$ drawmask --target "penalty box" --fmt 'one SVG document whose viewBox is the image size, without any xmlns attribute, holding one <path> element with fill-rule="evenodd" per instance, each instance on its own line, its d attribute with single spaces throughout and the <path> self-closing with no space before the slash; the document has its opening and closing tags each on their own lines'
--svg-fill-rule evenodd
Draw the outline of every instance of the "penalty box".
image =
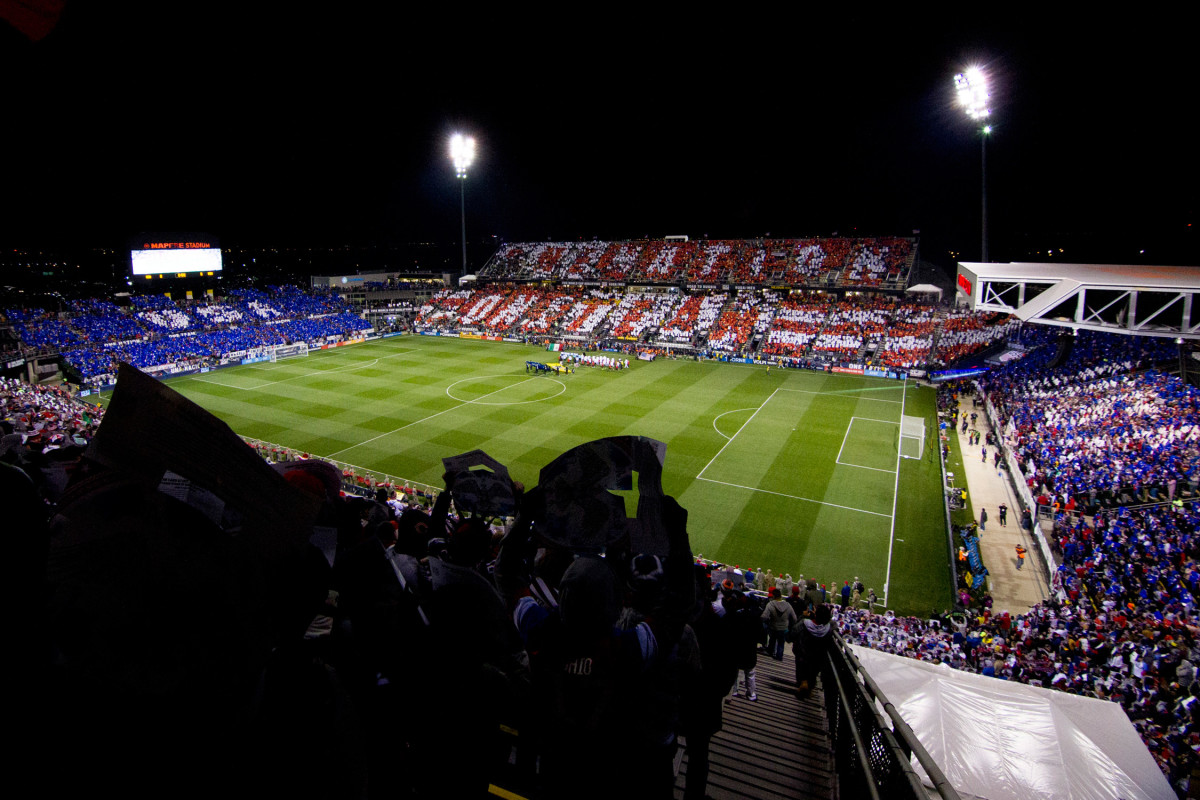
<svg viewBox="0 0 1200 800">
<path fill-rule="evenodd" d="M 900 403 L 864 394 L 822 393 L 779 389 L 753 412 L 697 477 L 702 479 L 889 518 L 893 513 L 900 428 Z"/>
</svg>

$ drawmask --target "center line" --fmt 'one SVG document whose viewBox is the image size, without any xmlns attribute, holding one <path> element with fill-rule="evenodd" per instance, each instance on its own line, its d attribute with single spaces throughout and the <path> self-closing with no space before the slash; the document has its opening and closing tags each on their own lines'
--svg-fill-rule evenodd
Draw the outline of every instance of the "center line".
<svg viewBox="0 0 1200 800">
<path fill-rule="evenodd" d="M 417 424 L 437 417 L 448 412 L 477 402 L 493 395 L 535 379 L 531 377 L 517 383 L 503 387 L 473 400 L 461 402 L 458 406 L 453 406 L 444 410 L 378 435 L 327 455 L 329 459 L 360 446 L 388 436 Z"/>
</svg>

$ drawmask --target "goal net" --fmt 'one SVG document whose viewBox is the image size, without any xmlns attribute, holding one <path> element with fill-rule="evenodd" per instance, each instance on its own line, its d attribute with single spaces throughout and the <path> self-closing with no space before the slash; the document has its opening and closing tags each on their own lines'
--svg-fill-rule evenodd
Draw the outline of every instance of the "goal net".
<svg viewBox="0 0 1200 800">
<path fill-rule="evenodd" d="M 285 345 L 279 345 L 271 348 L 270 353 L 270 362 L 276 362 L 280 359 L 294 357 L 307 357 L 309 353 L 309 349 L 306 341 L 293 344 Z"/>
<path fill-rule="evenodd" d="M 900 439 L 900 455 L 905 458 L 919 459 L 923 457 L 923 453 L 925 437 L 925 423 L 924 418 L 904 415 L 901 420 Z"/>
</svg>

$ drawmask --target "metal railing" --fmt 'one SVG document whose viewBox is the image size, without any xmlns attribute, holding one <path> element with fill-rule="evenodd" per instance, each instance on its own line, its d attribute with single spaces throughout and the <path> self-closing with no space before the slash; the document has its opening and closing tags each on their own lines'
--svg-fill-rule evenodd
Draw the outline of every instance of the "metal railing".
<svg viewBox="0 0 1200 800">
<path fill-rule="evenodd" d="M 377 486 L 408 487 L 432 501 L 443 488 L 372 469 L 362 467 L 282 445 L 255 439 L 241 435 L 242 440 L 265 456 L 277 461 L 284 461 L 314 458 L 333 464 L 343 474 L 343 487 L 348 491 L 373 491 Z"/>
<path fill-rule="evenodd" d="M 838 634 L 832 631 L 835 646 L 828 651 L 829 666 L 824 672 L 824 695 L 840 798 L 903 798 L 907 800 L 927 800 L 929 794 L 911 763 L 914 755 L 933 785 L 933 790 L 944 800 L 959 800 L 959 795 L 919 741 L 911 728 L 866 672 Z"/>
</svg>

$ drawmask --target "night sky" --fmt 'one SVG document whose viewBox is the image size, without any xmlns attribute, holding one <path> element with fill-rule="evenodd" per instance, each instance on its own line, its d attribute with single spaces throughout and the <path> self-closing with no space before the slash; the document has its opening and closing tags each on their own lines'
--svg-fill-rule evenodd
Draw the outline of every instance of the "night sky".
<svg viewBox="0 0 1200 800">
<path fill-rule="evenodd" d="M 215 234 L 226 245 L 453 242 L 459 238 L 459 190 L 447 154 L 447 136 L 457 128 L 476 135 L 481 153 L 466 185 L 468 238 L 516 241 L 687 235 L 698 237 L 907 234 L 920 229 L 925 249 L 979 256 L 980 144 L 978 130 L 952 103 L 952 75 L 973 63 L 994 76 L 994 133 L 987 144 L 992 259 L 1025 260 L 1031 247 L 1074 246 L 1066 255 L 1120 263 L 1193 263 L 1198 171 L 1192 110 L 1198 69 L 1188 22 L 1182 19 L 1088 19 L 1069 26 L 1026 17 L 945 20 L 887 13 L 854 15 L 705 13 L 697 5 L 661 15 L 638 6 L 566 7 L 552 17 L 509 17 L 498 7 L 483 18 L 457 9 L 430 14 L 411 5 L 385 12 L 370 4 L 278 4 L 272 11 L 223 2 L 117 3 L 69 1 L 54 31 L 37 42 L 0 20 L 0 147 L 0 244 L 9 248 L 66 244 L 121 247 L 138 231 L 197 231 Z"/>
</svg>

